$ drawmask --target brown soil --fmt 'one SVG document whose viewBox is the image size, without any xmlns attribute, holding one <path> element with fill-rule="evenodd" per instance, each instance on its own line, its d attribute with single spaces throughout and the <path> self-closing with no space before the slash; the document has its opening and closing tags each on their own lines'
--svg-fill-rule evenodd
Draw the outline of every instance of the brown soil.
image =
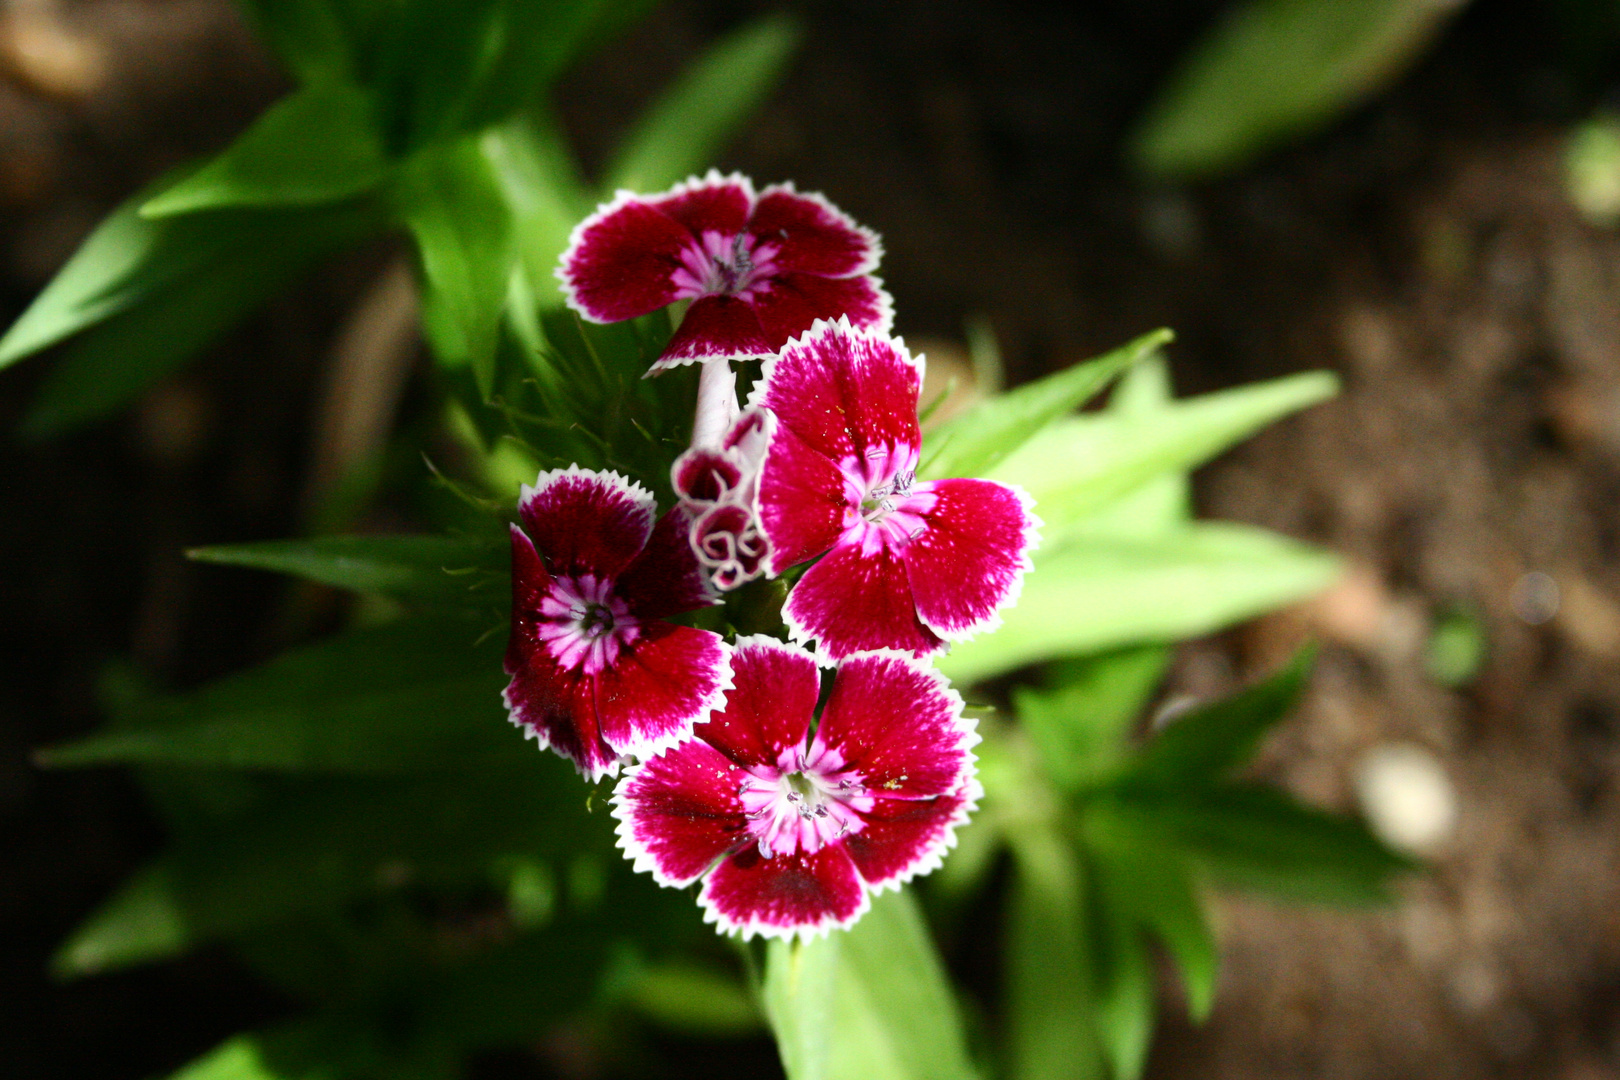
<svg viewBox="0 0 1620 1080">
<path fill-rule="evenodd" d="M 1546 25 L 1509 0 L 1478 0 L 1420 69 L 1377 105 L 1241 177 L 1186 193 L 1142 191 L 1116 167 L 1118 137 L 1175 56 L 1221 4 L 1211 0 L 1045 5 L 807 2 L 805 52 L 760 120 L 719 165 L 822 190 L 886 237 L 885 273 L 904 335 L 960 338 L 964 315 L 989 317 L 1015 378 L 1046 371 L 1162 323 L 1178 329 L 1177 380 L 1191 392 L 1324 365 L 1344 374 L 1343 397 L 1269 433 L 1210 469 L 1199 489 L 1206 513 L 1263 524 L 1343 551 L 1355 572 L 1329 599 L 1187 649 L 1175 675 L 1182 687 L 1213 692 L 1267 668 L 1307 634 L 1327 639 L 1308 707 L 1268 748 L 1263 769 L 1322 805 L 1353 808 L 1355 767 L 1372 746 L 1413 742 L 1434 753 L 1459 795 L 1458 827 L 1390 911 L 1349 914 L 1220 901 L 1225 964 L 1215 1018 L 1194 1030 L 1168 1006 L 1154 1076 L 1231 1078 L 1620 1077 L 1620 772 L 1620 525 L 1620 239 L 1583 224 L 1561 197 L 1559 134 L 1592 100 L 1563 69 Z M 25 754 L 94 725 L 93 677 L 109 657 L 131 657 L 160 684 L 189 684 L 264 656 L 277 634 L 273 585 L 183 563 L 183 545 L 288 534 L 295 527 L 317 371 L 335 328 L 379 263 L 375 251 L 326 270 L 125 418 L 53 445 L 1 444 L 0 617 L 0 919 L 6 923 L 0 1053 L 15 1077 L 141 1077 L 174 1067 L 235 1029 L 276 1017 L 284 1007 L 220 955 L 60 988 L 41 975 L 50 948 L 161 841 L 133 786 L 118 774 L 38 774 Z M 0 316 L 16 313 L 101 212 L 165 166 L 223 143 L 282 88 L 223 0 L 40 0 L 46 25 L 0 25 Z M 598 160 L 646 96 L 707 40 L 769 4 L 679 0 L 634 32 L 617 58 L 567 80 L 564 112 L 588 160 Z M 1464 689 L 1446 690 L 1424 671 L 1424 642 L 1450 610 L 1477 612 L 1489 643 L 1483 668 Z M 1534 570 L 1557 582 L 1559 613 L 1536 626 L 1514 613 L 1514 585 Z M 37 365 L 0 376 L 0 425 L 15 423 L 38 376 Z M 499 1075 L 546 1075 L 528 1058 L 492 1065 Z"/>
</svg>

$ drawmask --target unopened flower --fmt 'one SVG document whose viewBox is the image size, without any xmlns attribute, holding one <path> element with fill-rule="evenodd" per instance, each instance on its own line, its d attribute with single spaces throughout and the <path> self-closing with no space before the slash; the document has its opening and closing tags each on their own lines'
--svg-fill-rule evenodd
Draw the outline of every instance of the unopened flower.
<svg viewBox="0 0 1620 1080">
<path fill-rule="evenodd" d="M 840 320 L 819 323 L 767 362 L 749 405 L 771 411 L 777 423 L 760 472 L 758 498 L 760 525 L 770 547 L 765 569 L 773 576 L 803 561 L 825 555 L 804 573 L 790 594 L 782 614 L 795 640 L 815 639 L 823 659 L 836 659 L 861 650 L 892 647 L 923 656 L 996 624 L 998 608 L 1015 601 L 1040 525 L 1021 489 L 982 479 L 916 480 L 921 444 L 917 413 L 923 366 L 897 339 L 859 330 Z"/>
<path fill-rule="evenodd" d="M 819 195 L 798 193 L 791 184 L 773 185 L 756 194 L 748 178 L 711 171 L 704 178 L 691 178 L 662 195 L 643 196 L 623 191 L 575 228 L 557 273 L 569 305 L 592 322 L 609 323 L 644 315 L 682 299 L 693 301 L 653 370 L 690 362 L 767 355 L 818 319 L 847 315 L 854 325 L 886 331 L 891 323 L 891 301 L 872 274 L 882 254 L 876 234 L 858 225 Z"/>
<path fill-rule="evenodd" d="M 523 487 L 519 507 L 523 527 L 511 527 L 513 588 L 512 629 L 504 668 L 512 678 L 503 695 L 512 720 L 540 742 L 574 763 L 590 781 L 615 772 L 623 755 L 646 756 L 689 736 L 693 726 L 719 704 L 731 682 L 730 649 L 716 633 L 669 623 L 668 617 L 715 603 L 688 541 L 689 516 L 676 507 L 654 524 L 654 499 L 649 493 L 614 473 L 571 468 L 542 473 L 533 488 Z"/>
<path fill-rule="evenodd" d="M 722 591 L 732 589 L 762 574 L 769 547 L 759 527 L 756 500 L 759 471 L 775 421 L 768 412 L 751 408 L 741 413 L 717 445 L 695 447 L 678 457 L 672 470 L 673 486 L 692 516 L 690 539 L 694 552 L 710 573 L 713 584 Z"/>
<path fill-rule="evenodd" d="M 816 660 L 804 649 L 763 636 L 739 640 L 733 655 L 735 682 L 724 707 L 695 729 L 695 738 L 632 767 L 618 784 L 613 800 L 621 844 L 638 870 L 649 871 L 662 885 L 680 887 L 705 878 L 698 902 L 722 931 L 750 936 L 804 937 L 851 925 L 869 906 L 869 893 L 900 884 L 937 867 L 981 794 L 970 749 L 978 740 L 959 697 L 931 667 L 895 651 L 853 655 L 839 666 L 828 701 L 811 734 L 820 681 Z"/>
</svg>

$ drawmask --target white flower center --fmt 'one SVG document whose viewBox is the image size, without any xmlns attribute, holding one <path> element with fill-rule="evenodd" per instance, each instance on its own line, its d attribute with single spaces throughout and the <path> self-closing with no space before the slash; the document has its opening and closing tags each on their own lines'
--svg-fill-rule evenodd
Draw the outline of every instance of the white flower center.
<svg viewBox="0 0 1620 1080">
<path fill-rule="evenodd" d="M 692 299 L 703 296 L 728 295 L 750 300 L 776 272 L 775 257 L 779 249 L 775 244 L 757 242 L 753 236 L 743 233 L 730 236 L 711 230 L 694 239 L 681 253 L 681 266 L 673 271 L 671 279 L 680 299 Z"/>
<path fill-rule="evenodd" d="M 923 534 L 927 527 L 926 516 L 936 503 L 932 482 L 916 482 L 915 472 L 919 456 L 916 447 L 870 448 L 864 458 L 851 457 L 839 465 L 845 480 L 846 505 L 842 541 L 859 545 L 864 554 L 871 555 L 883 547 L 899 550 Z"/>
<path fill-rule="evenodd" d="M 864 824 L 861 814 L 870 810 L 873 804 L 859 775 L 843 767 L 843 761 L 834 751 L 812 748 L 809 757 L 797 747 L 783 752 L 776 765 L 752 768 L 738 790 L 749 823 L 749 834 L 755 838 L 762 856 L 809 854 L 840 838 L 860 831 Z"/>
<path fill-rule="evenodd" d="M 560 576 L 554 578 L 541 604 L 538 635 L 561 666 L 569 671 L 583 667 L 587 674 L 595 674 L 614 663 L 621 648 L 639 638 L 639 623 L 631 616 L 627 603 L 613 594 L 612 581 L 588 573 L 575 578 Z"/>
</svg>

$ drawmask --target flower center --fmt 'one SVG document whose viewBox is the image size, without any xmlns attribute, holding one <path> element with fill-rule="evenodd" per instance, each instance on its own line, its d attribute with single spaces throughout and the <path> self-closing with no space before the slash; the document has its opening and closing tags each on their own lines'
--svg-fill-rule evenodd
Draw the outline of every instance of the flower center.
<svg viewBox="0 0 1620 1080">
<path fill-rule="evenodd" d="M 538 635 L 545 642 L 550 653 L 565 670 L 583 668 L 587 674 L 596 674 L 616 661 L 621 648 L 639 638 L 639 625 L 624 601 L 613 594 L 611 579 L 598 579 L 593 573 L 575 577 L 554 577 L 541 605 Z"/>
<path fill-rule="evenodd" d="M 873 555 L 883 547 L 899 550 L 922 534 L 926 528 L 926 516 L 932 509 L 936 500 L 931 482 L 916 482 L 915 473 L 919 455 L 915 447 L 870 448 L 863 458 L 850 458 L 840 465 L 845 481 L 847 504 L 843 522 L 843 541 L 859 544 L 864 555 Z"/>
<path fill-rule="evenodd" d="M 746 233 L 729 236 L 710 230 L 693 239 L 681 253 L 681 266 L 672 272 L 672 282 L 676 286 L 678 298 L 687 299 L 713 295 L 728 295 L 750 300 L 776 271 L 774 259 L 778 249 L 774 244 L 757 242 L 756 238 Z"/>
<path fill-rule="evenodd" d="M 861 830 L 865 822 L 860 815 L 870 810 L 873 802 L 859 776 L 846 768 L 836 753 L 812 747 L 809 756 L 796 747 L 783 752 L 776 765 L 755 767 L 739 787 L 739 796 L 749 821 L 748 832 L 754 838 L 763 857 L 815 852 L 827 844 Z"/>
</svg>

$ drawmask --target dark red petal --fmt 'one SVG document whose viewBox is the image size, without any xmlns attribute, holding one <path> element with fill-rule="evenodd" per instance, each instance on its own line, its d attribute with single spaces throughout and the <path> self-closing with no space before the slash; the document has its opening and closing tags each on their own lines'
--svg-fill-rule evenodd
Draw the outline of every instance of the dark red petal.
<svg viewBox="0 0 1620 1080">
<path fill-rule="evenodd" d="M 797 933 L 805 937 L 834 928 L 851 926 L 870 903 L 851 859 L 840 844 L 831 844 L 810 855 L 799 853 L 765 859 L 759 854 L 757 846 L 746 848 L 722 861 L 706 880 L 699 902 L 706 910 L 705 920 L 716 921 L 723 932 L 786 938 Z"/>
<path fill-rule="evenodd" d="M 638 485 L 612 472 L 600 472 L 572 467 L 541 473 L 532 489 L 526 485 L 520 492 L 519 509 L 527 532 L 552 574 L 574 576 L 590 572 L 600 578 L 615 578 L 644 547 L 653 526 L 654 497 Z"/>
<path fill-rule="evenodd" d="M 512 623 L 506 661 L 509 672 L 522 662 L 529 648 L 538 641 L 535 635 L 541 603 L 547 593 L 551 578 L 529 538 L 515 524 L 509 526 L 511 546 L 512 602 Z"/>
<path fill-rule="evenodd" d="M 830 278 L 807 274 L 786 273 L 774 276 L 756 288 L 754 302 L 757 317 L 772 351 L 778 351 L 789 339 L 809 331 L 816 321 L 847 317 L 854 328 L 886 335 L 892 327 L 892 301 L 876 279 L 865 275 L 852 278 Z"/>
<path fill-rule="evenodd" d="M 1030 512 L 1027 496 L 1005 485 L 981 479 L 950 479 L 936 482 L 931 486 L 937 501 L 925 516 L 926 528 L 902 551 L 920 619 L 943 638 L 958 639 L 995 624 L 997 608 L 1016 601 L 1035 541 L 1038 522 Z"/>
<path fill-rule="evenodd" d="M 621 844 L 639 871 L 650 871 L 661 885 L 685 886 L 746 838 L 747 819 L 736 792 L 746 773 L 703 742 L 691 739 L 631 769 L 618 786 L 613 799 Z"/>
<path fill-rule="evenodd" d="M 874 271 L 881 257 L 881 245 L 875 233 L 860 226 L 817 193 L 799 194 L 791 184 L 769 186 L 761 193 L 747 230 L 760 242 L 777 245 L 773 261 L 780 272 L 803 273 L 840 278 Z"/>
<path fill-rule="evenodd" d="M 602 741 L 619 753 L 645 757 L 689 737 L 693 726 L 720 705 L 731 682 L 729 650 L 717 633 L 661 622 L 643 624 L 640 638 L 622 647 L 617 660 L 597 674 L 597 705 Z"/>
<path fill-rule="evenodd" d="M 694 448 L 680 454 L 672 468 L 672 487 L 683 500 L 701 503 L 712 503 L 717 501 L 739 484 L 742 478 L 741 470 L 731 457 L 718 450 L 703 448 Z"/>
<path fill-rule="evenodd" d="M 593 322 L 614 322 L 646 314 L 670 304 L 677 296 L 672 274 L 682 266 L 681 254 L 692 241 L 691 234 L 679 222 L 644 200 L 624 192 L 614 202 L 605 205 L 575 228 L 557 271 L 568 305 Z"/>
<path fill-rule="evenodd" d="M 733 685 L 722 708 L 715 711 L 708 722 L 697 726 L 693 733 L 742 766 L 775 765 L 786 747 L 804 747 L 820 688 L 819 673 L 813 658 L 806 650 L 765 636 L 739 637 L 732 653 Z"/>
<path fill-rule="evenodd" d="M 762 356 L 774 351 L 765 337 L 753 308 L 749 303 L 735 296 L 701 296 L 691 304 L 678 328 L 652 370 L 657 371 L 691 362 Z"/>
<path fill-rule="evenodd" d="M 717 171 L 712 170 L 702 179 L 693 177 L 677 185 L 667 194 L 648 198 L 648 202 L 686 228 L 691 235 L 700 237 L 704 232 L 716 232 L 728 237 L 744 232 L 755 198 L 751 183 L 738 173 L 722 177 Z"/>
<path fill-rule="evenodd" d="M 772 553 L 766 570 L 773 575 L 827 551 L 839 538 L 850 499 L 844 476 L 833 461 L 809 445 L 787 426 L 777 425 L 760 473 L 758 492 L 759 526 L 769 541 Z"/>
<path fill-rule="evenodd" d="M 816 638 L 818 656 L 835 660 L 863 650 L 893 648 L 920 655 L 936 652 L 943 647 L 943 641 L 919 621 L 904 564 L 886 547 L 866 557 L 853 544 L 840 543 L 806 572 L 790 593 L 782 615 L 797 640 Z"/>
<path fill-rule="evenodd" d="M 883 798 L 931 798 L 958 791 L 972 771 L 970 747 L 979 741 L 971 722 L 962 718 L 963 701 L 931 665 L 894 652 L 880 652 L 849 657 L 840 666 L 816 736 L 816 746 L 834 749 L 870 792 Z"/>
<path fill-rule="evenodd" d="M 954 828 L 966 823 L 973 804 L 969 797 L 970 788 L 958 792 L 926 800 L 879 799 L 871 809 L 861 815 L 865 823 L 862 830 L 845 837 L 844 845 L 865 882 L 874 888 L 898 884 L 938 868 L 945 854 L 954 843 Z"/>
<path fill-rule="evenodd" d="M 656 524 L 644 548 L 618 578 L 615 592 L 629 607 L 631 614 L 642 621 L 659 619 L 718 603 L 708 586 L 706 576 L 692 549 L 690 540 L 691 514 L 686 508 L 676 506 L 662 516 Z"/>
<path fill-rule="evenodd" d="M 900 447 L 920 447 L 917 408 L 921 384 L 921 365 L 912 359 L 901 344 L 885 337 L 854 331 L 843 321 L 821 323 L 765 363 L 762 384 L 751 396 L 749 405 L 766 407 L 775 413 L 779 428 L 788 427 L 809 446 L 839 465 L 865 457 L 868 448 L 888 452 Z"/>
</svg>

